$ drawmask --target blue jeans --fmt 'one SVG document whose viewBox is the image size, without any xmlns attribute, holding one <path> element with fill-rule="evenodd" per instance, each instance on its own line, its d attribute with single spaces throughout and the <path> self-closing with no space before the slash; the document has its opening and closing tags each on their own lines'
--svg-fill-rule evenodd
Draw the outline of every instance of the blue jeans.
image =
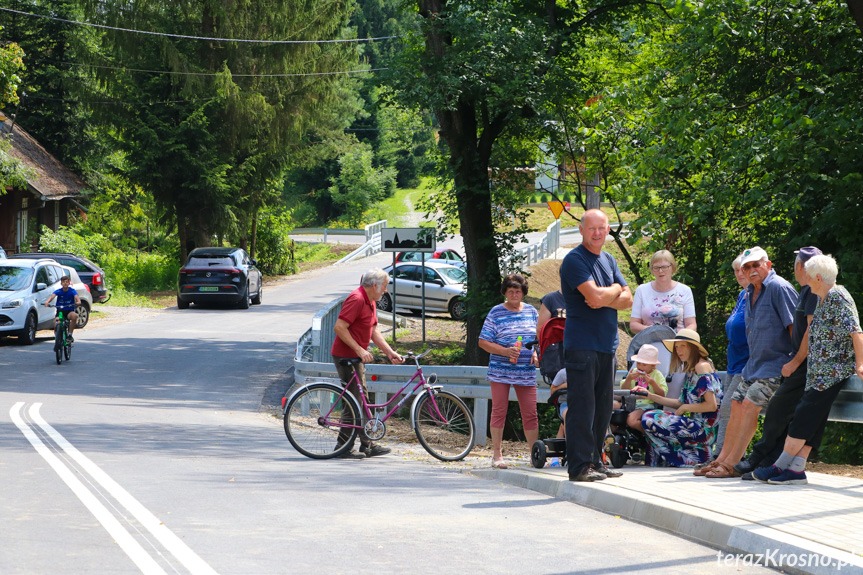
<svg viewBox="0 0 863 575">
<path fill-rule="evenodd" d="M 565 365 L 567 377 L 567 402 L 569 406 L 565 421 L 568 470 L 570 476 L 575 476 L 592 463 L 600 466 L 604 440 L 612 414 L 613 388 L 616 363 L 615 355 L 591 350 L 577 350 L 566 348 L 565 353 Z"/>
</svg>

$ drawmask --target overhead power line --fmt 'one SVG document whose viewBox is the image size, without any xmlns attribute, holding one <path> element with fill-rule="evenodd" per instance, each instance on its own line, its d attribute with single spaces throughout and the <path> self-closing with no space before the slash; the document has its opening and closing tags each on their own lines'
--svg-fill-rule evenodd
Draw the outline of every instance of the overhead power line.
<svg viewBox="0 0 863 575">
<path fill-rule="evenodd" d="M 308 44 L 331 43 L 346 43 L 369 42 L 399 38 L 404 37 L 400 35 L 369 38 L 347 39 L 309 40 L 273 40 L 251 39 L 237 39 L 193 36 L 123 28 L 78 21 L 31 13 L 5 8 L 0 8 L 3 11 L 29 17 L 38 18 L 78 25 L 108 30 L 156 36 L 182 39 L 227 42 L 263 44 Z"/>
<path fill-rule="evenodd" d="M 141 69 L 125 67 L 99 65 L 93 64 L 59 61 L 55 61 L 54 63 L 67 65 L 134 72 L 157 74 L 185 75 L 192 76 L 218 76 L 223 73 L 199 72 L 193 72 Z M 319 76 L 343 74 L 355 74 L 387 70 L 388 68 L 379 68 L 337 71 L 321 72 L 299 73 L 267 74 L 243 74 L 230 72 L 232 77 L 249 77 L 253 78 L 266 77 L 290 77 Z"/>
</svg>

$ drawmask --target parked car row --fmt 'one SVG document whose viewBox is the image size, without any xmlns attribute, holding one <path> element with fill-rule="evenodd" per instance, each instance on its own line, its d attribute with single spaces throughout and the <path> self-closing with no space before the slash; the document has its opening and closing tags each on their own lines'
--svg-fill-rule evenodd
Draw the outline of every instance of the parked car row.
<svg viewBox="0 0 863 575">
<path fill-rule="evenodd" d="M 109 298 L 106 282 L 106 274 L 97 264 L 84 257 L 68 253 L 50 253 L 41 252 L 37 253 L 19 253 L 6 256 L 10 259 L 50 259 L 75 270 L 80 278 L 88 285 L 95 303 L 106 303 Z"/>
<path fill-rule="evenodd" d="M 88 322 L 93 301 L 89 288 L 81 279 L 73 268 L 61 265 L 50 259 L 5 258 L 0 261 L 0 336 L 16 335 L 23 344 L 32 345 L 35 341 L 37 330 L 53 328 L 55 308 L 42 306 L 56 289 L 61 289 L 60 278 L 68 274 L 72 282 L 72 287 L 78 292 L 81 304 L 75 309 L 79 316 L 78 327 L 84 327 Z"/>
</svg>

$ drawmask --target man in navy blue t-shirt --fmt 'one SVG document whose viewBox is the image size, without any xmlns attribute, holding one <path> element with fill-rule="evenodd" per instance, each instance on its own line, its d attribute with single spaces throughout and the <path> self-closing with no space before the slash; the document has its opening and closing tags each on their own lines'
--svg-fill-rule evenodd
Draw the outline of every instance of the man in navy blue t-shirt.
<svg viewBox="0 0 863 575">
<path fill-rule="evenodd" d="M 59 316 L 59 311 L 63 311 L 69 320 L 69 341 L 73 342 L 72 334 L 77 324 L 78 315 L 75 311 L 76 307 L 80 304 L 80 298 L 74 288 L 71 288 L 71 278 L 68 276 L 64 276 L 60 279 L 61 283 L 61 288 L 54 291 L 47 301 L 43 305 L 48 306 L 56 297 L 57 301 L 56 306 Z"/>
<path fill-rule="evenodd" d="M 561 288 L 566 304 L 566 319 L 564 339 L 568 410 L 565 423 L 569 479 L 573 481 L 593 481 L 621 475 L 619 471 L 608 469 L 601 462 L 602 447 L 612 412 L 613 386 L 616 363 L 615 351 L 618 345 L 617 310 L 631 308 L 632 294 L 613 256 L 601 249 L 610 230 L 607 215 L 599 210 L 587 210 L 583 216 L 579 229 L 583 237 L 582 244 L 570 251 L 564 259 L 560 268 Z"/>
</svg>

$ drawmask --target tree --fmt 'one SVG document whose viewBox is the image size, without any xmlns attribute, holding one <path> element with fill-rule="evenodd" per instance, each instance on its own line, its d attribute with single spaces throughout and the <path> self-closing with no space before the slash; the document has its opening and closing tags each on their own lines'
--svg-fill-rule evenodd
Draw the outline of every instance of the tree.
<svg viewBox="0 0 863 575">
<path fill-rule="evenodd" d="M 529 161 L 526 146 L 517 143 L 528 138 L 539 141 L 547 118 L 541 114 L 551 86 L 559 87 L 561 82 L 545 83 L 550 71 L 578 78 L 577 61 L 584 37 L 592 27 L 613 22 L 624 9 L 651 4 L 639 1 L 593 2 L 585 6 L 565 1 L 534 3 L 487 0 L 417 0 L 422 36 L 412 38 L 387 80 L 405 105 L 433 110 L 440 127 L 440 137 L 446 148 L 446 179 L 451 182 L 452 202 L 439 202 L 456 210 L 468 262 L 468 309 L 465 362 L 479 364 L 488 358 L 477 346 L 482 319 L 492 303 L 499 300 L 500 270 L 497 256 L 506 237 L 495 232 L 494 215 L 509 206 L 493 207 L 489 168 L 513 169 Z M 570 89 L 579 90 L 578 81 L 568 83 Z"/>
<path fill-rule="evenodd" d="M 24 52 L 16 43 L 8 43 L 0 46 L 0 109 L 9 104 L 18 102 L 17 90 L 21 80 L 20 75 L 24 68 Z M 20 161 L 9 156 L 7 152 L 9 144 L 4 138 L 0 137 L 0 195 L 4 194 L 8 186 L 25 186 L 29 172 Z"/>
<path fill-rule="evenodd" d="M 863 98 L 858 88 L 863 80 L 863 37 L 841 5 L 799 1 L 783 4 L 781 11 L 770 1 L 720 0 L 709 3 L 680 3 L 668 11 L 669 17 L 644 22 L 643 37 L 629 43 L 613 68 L 617 82 L 604 86 L 583 127 L 588 143 L 610 145 L 612 192 L 630 211 L 642 214 L 630 227 L 635 237 L 646 236 L 649 250 L 667 248 L 675 253 L 695 294 L 700 329 L 718 336 L 736 287 L 729 264 L 742 249 L 757 244 L 767 248 L 780 274 L 790 277 L 794 248 L 815 244 L 838 257 L 844 282 L 852 291 L 863 287 L 858 246 L 861 238 L 854 216 L 861 201 L 863 129 L 858 120 L 863 112 Z M 618 43 L 605 56 L 621 51 Z"/>
<path fill-rule="evenodd" d="M 144 37 L 121 31 L 105 32 L 104 64 L 111 68 L 100 76 L 109 94 L 125 101 L 139 100 L 154 102 L 109 117 L 119 131 L 117 142 L 126 152 L 132 179 L 148 187 L 177 228 L 183 255 L 193 245 L 212 242 L 214 237 L 233 237 L 252 246 L 260 208 L 279 199 L 274 182 L 280 181 L 286 167 L 317 142 L 345 129 L 358 108 L 349 76 L 327 73 L 356 69 L 356 48 L 350 43 L 333 44 L 314 41 L 341 38 L 348 15 L 348 5 L 332 5 L 321 0 L 306 2 L 271 0 L 252 3 L 148 0 L 130 6 L 87 2 L 88 13 L 100 16 L 105 24 L 122 28 L 141 26 L 161 33 L 227 38 L 311 41 L 305 44 L 252 44 L 243 42 L 179 39 L 168 36 Z M 165 71 L 157 74 L 140 70 Z"/>
</svg>

